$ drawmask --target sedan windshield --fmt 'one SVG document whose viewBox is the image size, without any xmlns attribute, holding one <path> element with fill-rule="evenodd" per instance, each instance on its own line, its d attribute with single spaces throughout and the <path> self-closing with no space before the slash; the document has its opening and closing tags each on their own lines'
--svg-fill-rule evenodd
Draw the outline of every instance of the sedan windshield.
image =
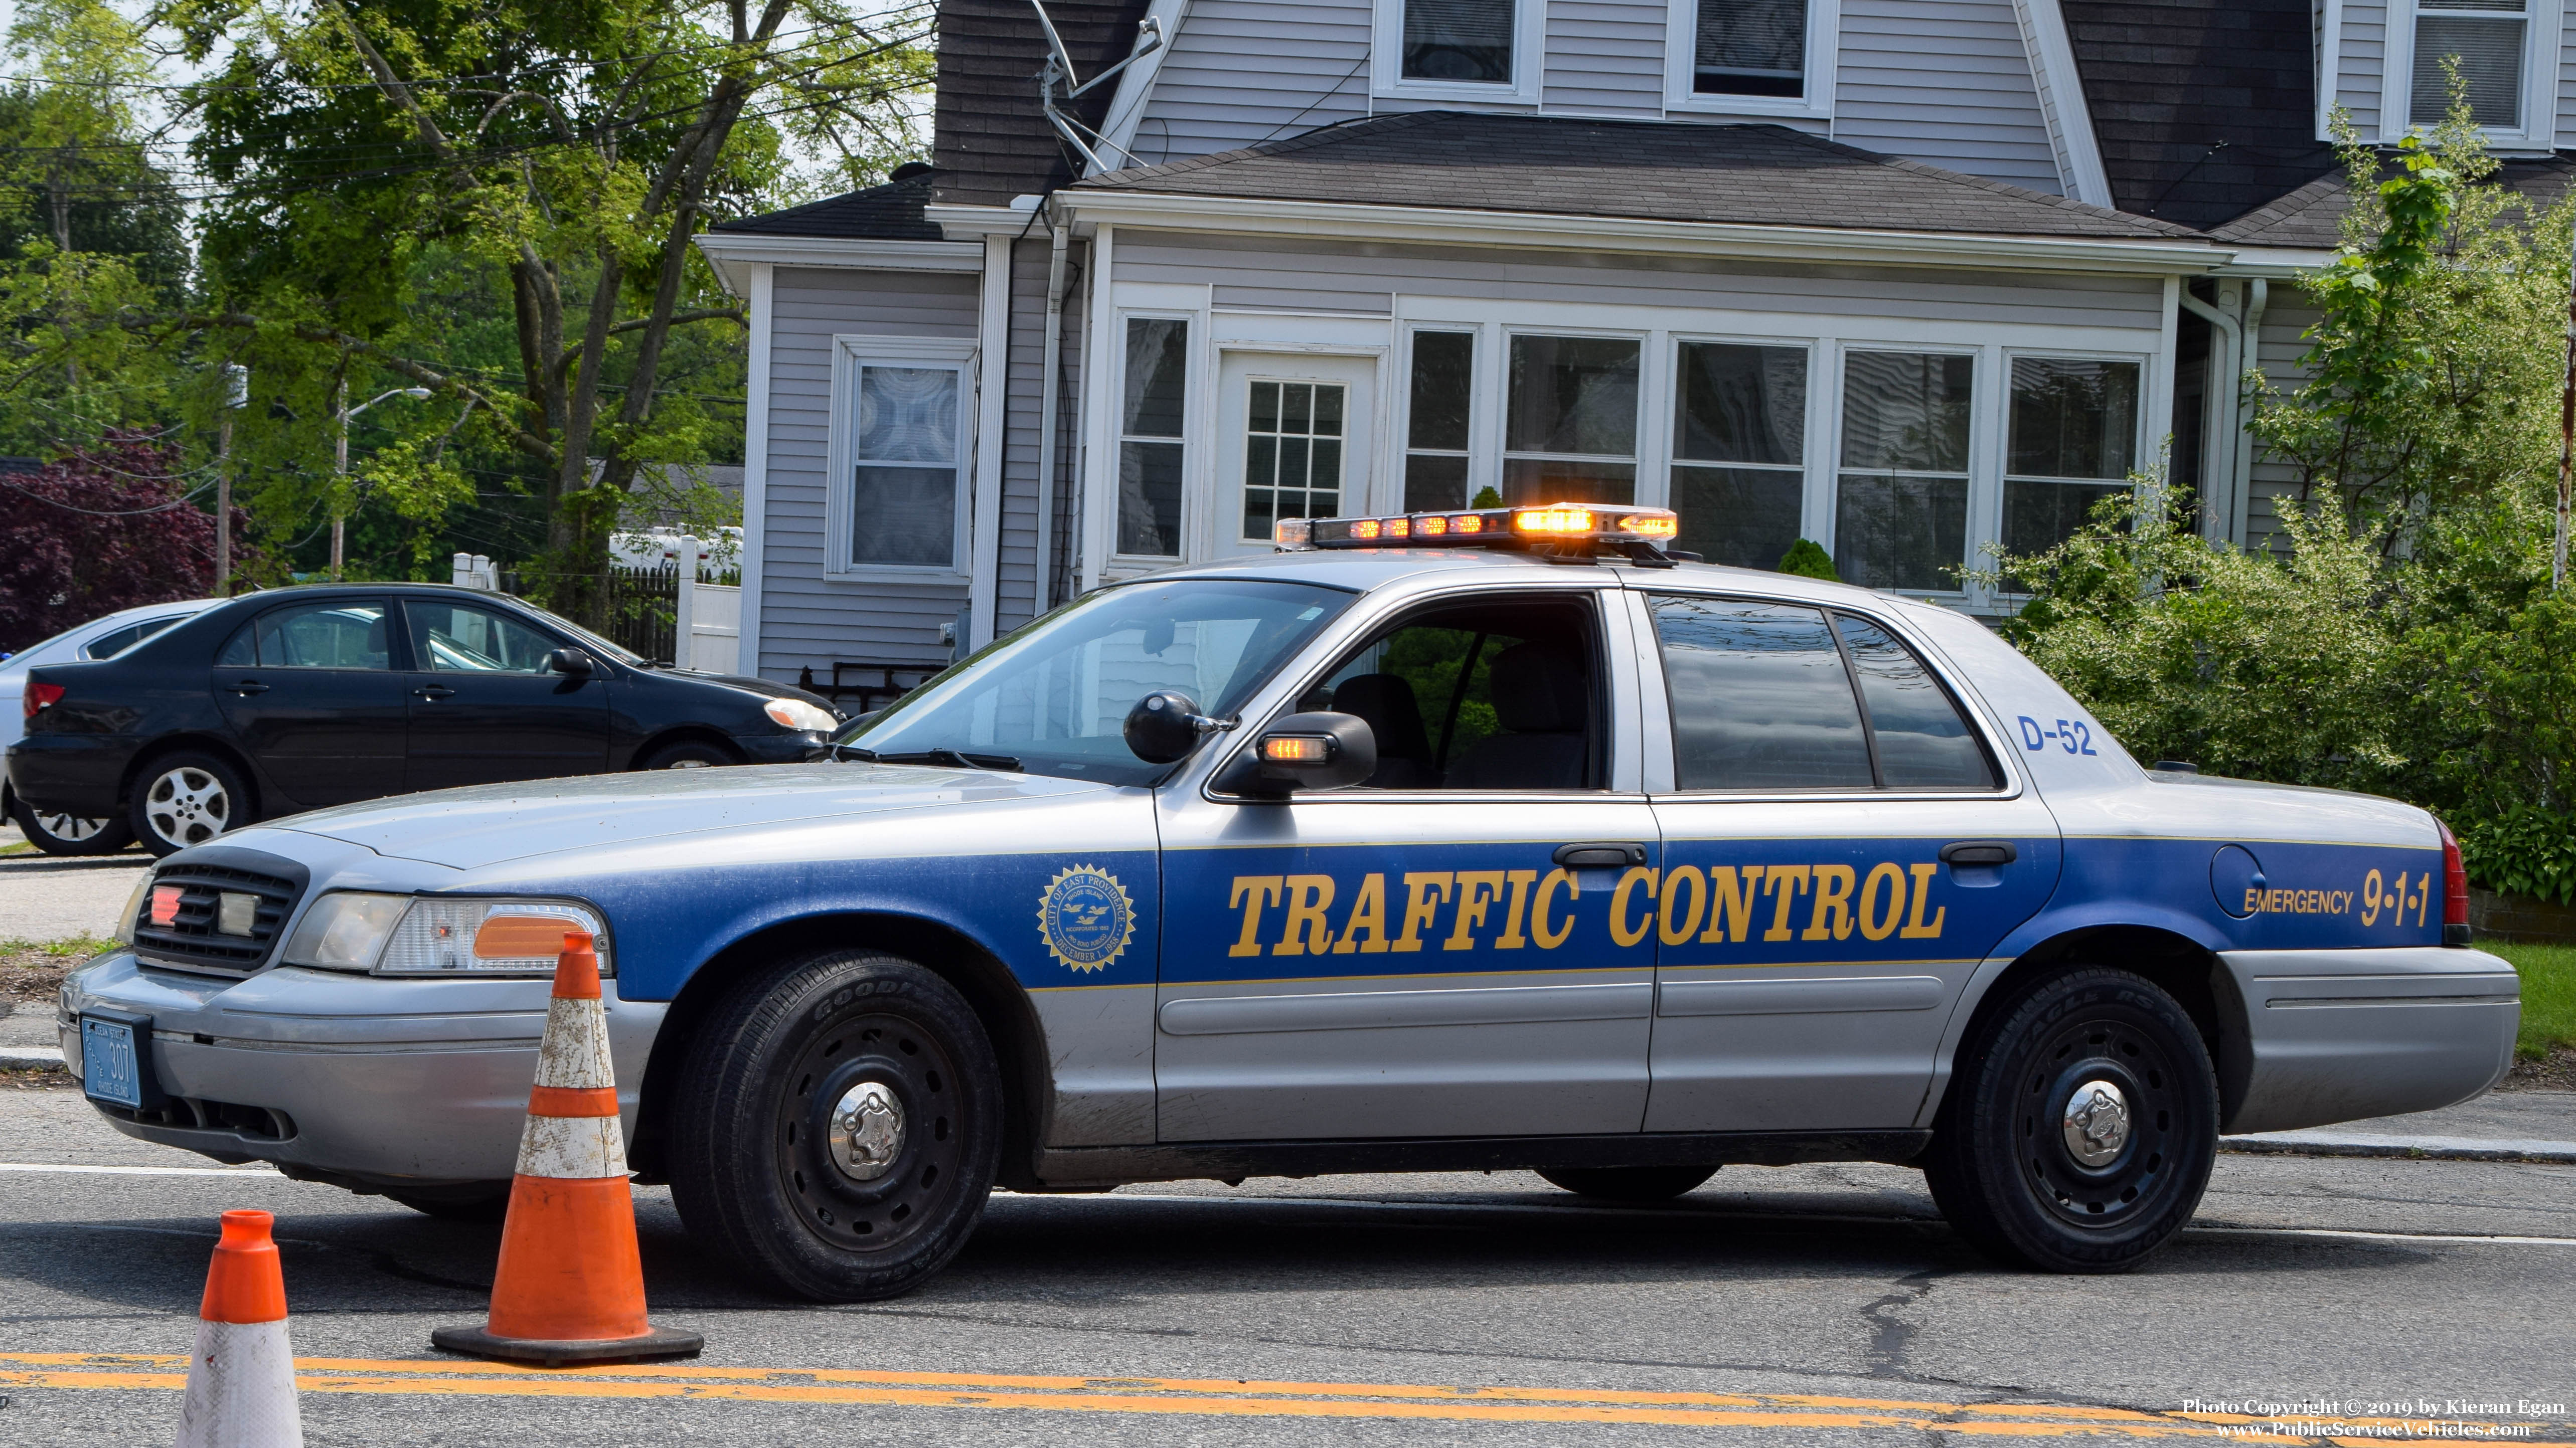
<svg viewBox="0 0 2576 1448">
<path fill-rule="evenodd" d="M 1228 718 L 1285 661 L 1354 598 L 1348 592 L 1296 583 L 1226 580 L 1184 580 L 1104 590 L 1040 619 L 895 704 L 843 741 L 862 757 L 1007 769 L 1126 785 L 1150 783 L 1169 767 L 1141 762 L 1125 746 L 1122 730 L 1127 713 L 1146 694 L 1167 689 L 1186 693 L 1208 715 Z"/>
</svg>

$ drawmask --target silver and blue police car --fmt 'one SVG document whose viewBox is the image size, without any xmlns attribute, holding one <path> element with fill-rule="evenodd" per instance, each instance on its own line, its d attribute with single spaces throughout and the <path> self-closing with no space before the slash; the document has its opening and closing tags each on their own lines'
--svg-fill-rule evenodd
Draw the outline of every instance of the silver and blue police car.
<svg viewBox="0 0 2576 1448">
<path fill-rule="evenodd" d="M 1003 639 L 871 720 L 825 762 L 460 789 L 298 816 L 163 859 L 128 908 L 121 946 L 69 980 L 59 1024 L 91 1099 L 126 1134 L 460 1215 L 491 1213 L 507 1186 L 561 931 L 597 933 L 633 1163 L 670 1187 L 691 1234 L 760 1283 L 821 1301 L 877 1299 L 916 1286 L 961 1249 L 990 1190 L 1082 1192 L 1159 1179 L 1523 1168 L 1591 1197 L 1649 1201 L 1689 1191 L 1722 1165 L 1864 1160 L 1916 1165 L 1956 1230 L 1995 1258 L 2057 1272 L 2133 1267 L 2196 1210 L 2219 1136 L 2440 1107 L 2486 1091 L 2508 1067 L 2520 1006 L 2512 967 L 2470 947 L 2458 849 L 2427 812 L 2385 799 L 2144 770 L 2072 697 L 1969 616 L 1852 587 L 1675 561 L 1669 512 L 1564 506 L 1288 523 L 1282 552 L 1105 587 Z"/>
</svg>

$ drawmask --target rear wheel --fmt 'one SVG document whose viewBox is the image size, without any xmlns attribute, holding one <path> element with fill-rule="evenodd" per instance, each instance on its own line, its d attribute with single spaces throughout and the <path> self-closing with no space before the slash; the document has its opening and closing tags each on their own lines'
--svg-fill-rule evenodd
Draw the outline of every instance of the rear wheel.
<svg viewBox="0 0 2576 1448">
<path fill-rule="evenodd" d="M 232 764 L 209 754 L 182 752 L 163 756 L 149 763 L 136 783 L 128 818 L 133 832 L 155 856 L 165 856 L 194 845 L 208 843 L 226 832 L 249 825 L 256 816 L 247 787 Z"/>
<path fill-rule="evenodd" d="M 82 818 L 63 811 L 38 810 L 22 799 L 13 798 L 11 812 L 29 842 L 45 854 L 61 856 L 90 856 L 116 853 L 134 842 L 134 832 L 126 820 L 114 817 Z"/>
<path fill-rule="evenodd" d="M 2198 1031 L 2180 1005 L 2158 986 L 2127 972 L 2096 967 L 2041 981 L 1996 1015 L 1963 1050 L 1923 1163 L 1929 1188 L 1951 1225 L 1982 1252 L 2002 1262 L 2056 1272 L 2116 1272 L 2135 1268 L 2188 1223 L 2205 1189 L 2216 1153 L 2218 1104 L 2214 1071 Z"/>
<path fill-rule="evenodd" d="M 1717 1166 L 1657 1166 L 1649 1167 L 1577 1168 L 1542 1170 L 1537 1174 L 1552 1184 L 1570 1192 L 1606 1201 L 1647 1202 L 1668 1200 L 1694 1190 L 1717 1174 Z"/>
<path fill-rule="evenodd" d="M 915 962 L 872 952 L 827 949 L 790 957 L 718 1009 L 690 1045 L 677 1086 L 667 1158 L 674 1199 L 691 1233 L 763 1285 L 818 1301 L 857 1302 L 898 1296 L 928 1279 L 960 1251 L 978 1222 L 999 1161 L 1002 1085 L 994 1052 L 973 1010 L 948 982 Z"/>
</svg>

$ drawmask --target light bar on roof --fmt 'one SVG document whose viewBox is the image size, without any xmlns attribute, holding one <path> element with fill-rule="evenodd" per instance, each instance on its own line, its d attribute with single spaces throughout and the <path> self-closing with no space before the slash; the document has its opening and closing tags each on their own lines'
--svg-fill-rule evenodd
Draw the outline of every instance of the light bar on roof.
<svg viewBox="0 0 2576 1448">
<path fill-rule="evenodd" d="M 1541 547 L 1553 551 L 1560 545 L 1608 545 L 1611 552 L 1625 552 L 1638 543 L 1656 547 L 1678 535 L 1678 519 L 1671 509 L 1608 504 L 1554 503 L 1521 507 L 1414 513 L 1392 516 L 1277 520 L 1273 540 L 1282 549 L 1386 548 Z"/>
</svg>

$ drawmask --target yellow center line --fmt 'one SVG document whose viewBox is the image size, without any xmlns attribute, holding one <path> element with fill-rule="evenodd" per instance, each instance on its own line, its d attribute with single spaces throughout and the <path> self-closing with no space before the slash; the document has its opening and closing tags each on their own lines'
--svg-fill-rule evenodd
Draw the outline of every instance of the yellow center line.
<svg viewBox="0 0 2576 1448">
<path fill-rule="evenodd" d="M 2261 1442 L 2340 1442 L 2316 1435 L 2320 1420 L 2191 1413 L 2159 1414 L 2111 1407 L 1638 1390 L 1018 1375 L 668 1365 L 547 1368 L 463 1360 L 296 1359 L 298 1388 L 315 1394 L 617 1399 L 689 1399 L 1173 1415 L 1508 1422 L 1587 1422 L 1776 1428 L 1906 1428 L 1997 1437 L 2084 1435 L 2129 1438 L 2230 1438 Z M 162 1354 L 0 1353 L 0 1387 L 176 1390 L 184 1387 L 187 1356 Z M 2351 1420 L 2333 1426 L 2403 1428 L 2402 1420 Z"/>
</svg>

